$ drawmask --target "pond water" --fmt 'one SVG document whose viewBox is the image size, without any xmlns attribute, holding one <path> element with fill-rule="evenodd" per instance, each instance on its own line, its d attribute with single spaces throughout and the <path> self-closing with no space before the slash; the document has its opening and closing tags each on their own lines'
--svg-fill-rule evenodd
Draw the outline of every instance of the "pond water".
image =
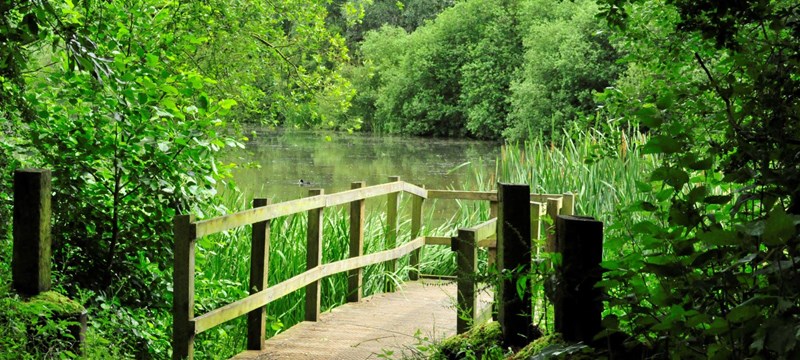
<svg viewBox="0 0 800 360">
<path fill-rule="evenodd" d="M 475 167 L 481 167 L 493 174 L 496 159 L 500 151 L 500 143 L 469 140 L 438 139 L 430 138 L 380 136 L 372 134 L 258 129 L 247 129 L 250 139 L 244 150 L 228 154 L 228 158 L 240 164 L 251 163 L 257 167 L 242 167 L 233 173 L 239 187 L 247 194 L 272 199 L 272 203 L 306 197 L 310 188 L 324 188 L 326 193 L 331 193 L 348 190 L 354 181 L 366 181 L 368 186 L 387 182 L 389 176 L 400 176 L 401 180 L 424 186 L 430 189 L 474 189 Z M 312 184 L 304 187 L 298 183 L 302 180 Z"/>
</svg>

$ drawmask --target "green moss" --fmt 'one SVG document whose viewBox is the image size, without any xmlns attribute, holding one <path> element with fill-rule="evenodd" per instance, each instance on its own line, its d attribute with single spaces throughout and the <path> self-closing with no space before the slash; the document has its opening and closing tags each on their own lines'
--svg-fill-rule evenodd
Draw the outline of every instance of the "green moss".
<svg viewBox="0 0 800 360">
<path fill-rule="evenodd" d="M 26 301 L 20 302 L 19 307 L 20 311 L 27 313 L 32 313 L 47 312 L 60 315 L 77 315 L 85 311 L 85 308 L 80 304 L 59 293 L 52 291 L 48 291 L 39 294 L 28 299 Z"/>
<path fill-rule="evenodd" d="M 451 337 L 444 340 L 439 344 L 437 353 L 432 357 L 435 359 L 460 359 L 466 357 L 465 354 L 471 353 L 477 358 L 482 358 L 489 352 L 502 351 L 502 330 L 498 322 L 491 322 L 474 327 L 468 332 Z"/>
<path fill-rule="evenodd" d="M 539 353 L 545 348 L 552 345 L 561 346 L 567 345 L 562 338 L 560 334 L 556 333 L 543 336 L 535 340 L 516 353 L 510 358 L 513 360 L 517 360 L 528 359 L 532 356 Z"/>
</svg>

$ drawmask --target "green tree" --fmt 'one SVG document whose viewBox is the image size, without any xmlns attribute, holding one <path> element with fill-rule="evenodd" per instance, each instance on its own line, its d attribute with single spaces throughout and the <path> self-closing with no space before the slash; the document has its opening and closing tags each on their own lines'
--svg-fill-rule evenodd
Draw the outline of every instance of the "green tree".
<svg viewBox="0 0 800 360">
<path fill-rule="evenodd" d="M 797 155 L 800 150 L 800 122 L 798 116 L 800 33 L 800 6 L 792 1 L 608 1 L 601 2 L 604 15 L 617 26 L 621 43 L 628 52 L 629 71 L 620 82 L 604 94 L 610 116 L 641 124 L 651 135 L 643 151 L 660 154 L 663 163 L 640 188 L 652 194 L 655 201 L 639 204 L 629 211 L 647 218 L 628 225 L 627 236 L 610 239 L 606 247 L 621 256 L 607 262 L 607 289 L 617 295 L 610 302 L 616 314 L 605 318 L 609 329 L 628 331 L 654 346 L 658 352 L 680 357 L 737 358 L 796 358 L 800 353 L 800 282 L 798 278 L 800 206 Z"/>
</svg>

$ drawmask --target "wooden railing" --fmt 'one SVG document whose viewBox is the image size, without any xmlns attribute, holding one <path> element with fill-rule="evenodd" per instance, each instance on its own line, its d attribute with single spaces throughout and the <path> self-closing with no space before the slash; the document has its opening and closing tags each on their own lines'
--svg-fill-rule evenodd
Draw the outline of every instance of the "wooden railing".
<svg viewBox="0 0 800 360">
<path fill-rule="evenodd" d="M 470 315 L 459 321 L 459 333 L 481 317 L 476 313 L 475 280 L 477 247 L 488 247 L 493 251 L 498 199 L 497 192 L 430 190 L 402 181 L 397 177 L 389 177 L 390 183 L 366 187 L 364 182 L 353 182 L 350 190 L 326 195 L 322 189 L 312 189 L 306 198 L 272 204 L 266 199 L 254 199 L 253 208 L 224 216 L 195 222 L 192 215 L 178 215 L 174 220 L 174 242 L 173 359 L 192 359 L 194 336 L 243 315 L 247 315 L 248 350 L 262 350 L 265 336 L 265 308 L 270 302 L 302 288 L 306 288 L 305 321 L 317 321 L 320 313 L 320 280 L 328 276 L 348 271 L 348 302 L 361 301 L 363 280 L 362 269 L 369 265 L 385 263 L 387 272 L 393 272 L 397 259 L 410 254 L 410 280 L 418 279 L 419 250 L 424 245 L 449 245 L 459 253 L 458 305 Z M 252 225 L 250 283 L 251 295 L 198 316 L 194 315 L 195 242 L 199 238 L 246 225 Z M 269 227 L 271 219 L 304 212 L 308 212 L 307 259 L 307 271 L 274 285 L 267 286 L 269 255 Z M 452 199 L 490 201 L 491 220 L 472 228 L 460 229 L 457 237 L 420 237 L 424 199 Z M 350 204 L 350 255 L 348 259 L 322 264 L 322 216 L 324 208 Z M 364 235 L 365 199 L 387 195 L 386 251 L 363 255 Z M 536 230 L 545 207 L 551 208 L 553 213 L 571 214 L 575 196 L 568 194 L 531 194 L 532 208 L 536 205 Z M 411 240 L 397 247 L 398 196 L 402 192 L 412 194 Z M 394 282 L 386 279 L 385 291 L 394 291 Z"/>
</svg>

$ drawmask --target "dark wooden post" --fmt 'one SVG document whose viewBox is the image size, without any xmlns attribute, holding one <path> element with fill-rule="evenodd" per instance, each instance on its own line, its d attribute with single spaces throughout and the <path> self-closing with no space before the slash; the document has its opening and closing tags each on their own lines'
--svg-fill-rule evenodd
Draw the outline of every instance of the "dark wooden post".
<svg viewBox="0 0 800 360">
<path fill-rule="evenodd" d="M 363 255 L 365 207 L 365 199 L 350 202 L 350 218 L 349 241 L 349 256 L 352 258 Z M 363 278 L 363 269 L 359 268 L 350 271 L 348 275 L 348 287 L 347 302 L 358 302 L 362 300 Z M 363 181 L 351 183 L 351 189 L 364 188 L 367 184 Z"/>
<path fill-rule="evenodd" d="M 386 242 L 385 249 L 389 250 L 396 247 L 397 235 L 398 202 L 399 194 L 398 192 L 394 192 L 387 195 L 387 215 L 386 238 Z M 385 281 L 385 292 L 394 292 L 396 288 L 395 282 L 389 274 L 393 274 L 396 269 L 396 260 L 390 260 L 385 262 L 385 270 L 387 274 Z M 389 182 L 395 182 L 400 181 L 400 177 L 396 176 L 389 176 Z"/>
<path fill-rule="evenodd" d="M 308 210 L 307 247 L 307 270 L 310 270 L 320 265 L 322 261 L 323 233 L 323 208 Z M 318 321 L 320 313 L 321 294 L 320 290 L 320 282 L 319 280 L 306 285 L 305 314 L 305 321 Z M 324 189 L 310 189 L 309 196 L 324 195 Z"/>
<path fill-rule="evenodd" d="M 561 333 L 565 341 L 572 342 L 582 341 L 587 344 L 593 343 L 593 337 L 601 331 L 601 316 L 602 308 L 601 290 L 594 285 L 602 279 L 602 269 L 600 265 L 602 258 L 603 223 L 590 217 L 559 215 L 556 220 L 557 232 L 556 250 L 561 254 L 561 265 L 556 267 L 557 275 L 560 281 L 554 305 L 555 325 L 555 331 Z"/>
<path fill-rule="evenodd" d="M 475 288 L 477 270 L 477 247 L 475 235 L 475 231 L 464 229 L 458 229 L 458 235 L 455 239 L 455 246 L 457 254 L 457 334 L 467 332 L 477 317 L 477 298 Z"/>
<path fill-rule="evenodd" d="M 250 271 L 250 295 L 268 288 L 269 257 L 270 241 L 270 220 L 259 222 L 252 224 Z M 248 330 L 247 341 L 247 350 L 263 350 L 264 346 L 266 319 L 266 306 L 252 311 L 248 315 L 247 326 Z M 270 203 L 269 199 L 263 198 L 257 198 L 253 200 L 253 208 L 266 206 Z"/>
<path fill-rule="evenodd" d="M 414 195 L 416 196 L 412 196 L 412 208 L 411 231 L 411 240 L 415 239 L 420 236 L 420 234 L 422 223 L 422 209 L 424 201 L 424 198 Z M 413 251 L 410 255 L 409 266 L 410 266 L 409 275 L 408 273 L 409 279 L 413 281 L 418 280 L 419 270 L 419 262 L 421 254 L 421 248 Z"/>
<path fill-rule="evenodd" d="M 531 233 L 530 224 L 529 185 L 502 184 L 498 183 L 498 198 L 499 202 L 497 243 L 498 253 L 498 268 L 504 276 L 499 288 L 498 297 L 500 304 L 498 308 L 498 320 L 501 326 L 506 346 L 524 346 L 532 340 L 532 299 L 529 286 L 521 298 L 518 294 L 516 284 L 521 277 L 529 275 L 531 268 Z"/>
<path fill-rule="evenodd" d="M 12 272 L 13 286 L 19 293 L 32 296 L 51 289 L 51 171 L 42 169 L 23 169 L 15 171 L 14 178 L 13 242 Z"/>
<path fill-rule="evenodd" d="M 193 344 L 195 333 L 193 324 L 194 292 L 195 251 L 196 229 L 193 215 L 179 215 L 174 218 L 174 250 L 173 293 L 173 359 L 179 360 L 186 359 L 193 360 Z"/>
</svg>

